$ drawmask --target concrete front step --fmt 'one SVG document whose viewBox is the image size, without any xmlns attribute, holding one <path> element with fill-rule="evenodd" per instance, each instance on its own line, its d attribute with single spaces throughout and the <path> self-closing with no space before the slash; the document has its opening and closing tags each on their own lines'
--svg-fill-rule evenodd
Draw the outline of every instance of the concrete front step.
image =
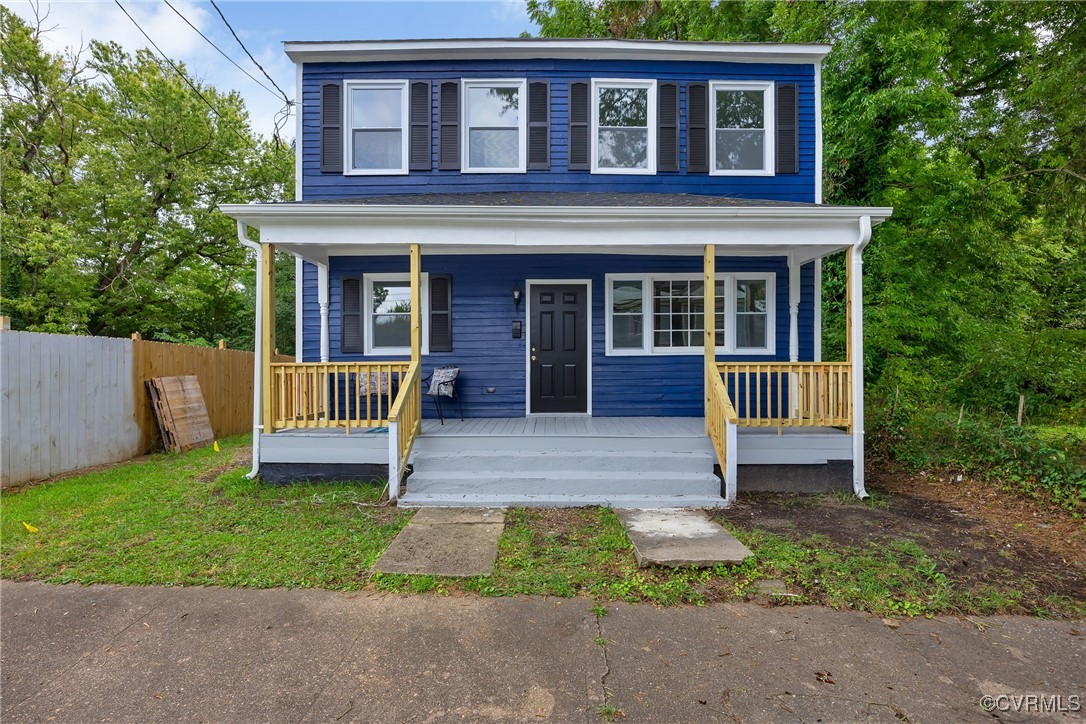
<svg viewBox="0 0 1086 724">
<path fill-rule="evenodd" d="M 578 472 L 551 474 L 506 472 L 502 473 L 487 472 L 481 473 L 441 472 L 430 470 L 416 471 L 407 479 L 407 493 L 447 496 L 478 494 L 528 496 L 592 495 L 606 497 L 620 495 L 649 496 L 674 496 L 679 495 L 703 497 L 720 496 L 721 481 L 714 473 L 698 472 L 674 473 L 617 471 L 613 472 Z"/>
<path fill-rule="evenodd" d="M 594 473 L 621 472 L 657 473 L 664 476 L 674 473 L 703 473 L 712 471 L 715 459 L 711 451 L 684 451 L 680 452 L 651 450 L 631 451 L 570 450 L 569 449 L 522 450 L 516 453 L 497 451 L 416 452 L 411 458 L 416 472 L 453 473 L 471 473 L 487 475 L 502 473 L 528 474 L 532 475 L 565 473 L 577 474 L 589 471 Z"/>
<path fill-rule="evenodd" d="M 572 495 L 541 495 L 498 493 L 489 494 L 433 495 L 415 493 L 410 491 L 400 497 L 397 504 L 405 508 L 446 507 L 472 507 L 495 508 L 522 507 L 576 507 L 599 506 L 621 509 L 660 508 L 725 508 L 725 500 L 719 496 L 648 495 L 602 495 L 594 494 Z"/>
<path fill-rule="evenodd" d="M 712 454 L 713 450 L 709 437 L 699 436 L 628 437 L 591 435 L 579 437 L 565 436 L 522 436 L 480 435 L 468 436 L 423 434 L 417 438 L 414 448 L 415 454 L 464 453 L 472 452 L 514 455 L 534 451 L 538 452 L 560 450 L 567 454 L 613 452 L 692 453 Z"/>
</svg>

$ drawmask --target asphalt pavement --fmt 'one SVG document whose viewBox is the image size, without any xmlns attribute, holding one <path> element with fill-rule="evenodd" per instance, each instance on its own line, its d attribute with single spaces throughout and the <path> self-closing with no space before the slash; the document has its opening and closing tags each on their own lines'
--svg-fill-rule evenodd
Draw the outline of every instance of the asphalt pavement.
<svg viewBox="0 0 1086 724">
<path fill-rule="evenodd" d="M 605 714 L 630 722 L 890 721 L 1025 720 L 1041 715 L 1067 721 L 1082 718 L 1086 697 L 1086 623 L 1017 617 L 884 621 L 866 614 L 818 607 L 741 604 L 664 608 L 614 603 L 599 617 L 588 599 L 407 596 L 316 591 L 54 585 L 0 582 L 0 715 L 4 722 L 244 722 L 602 721 Z"/>
</svg>

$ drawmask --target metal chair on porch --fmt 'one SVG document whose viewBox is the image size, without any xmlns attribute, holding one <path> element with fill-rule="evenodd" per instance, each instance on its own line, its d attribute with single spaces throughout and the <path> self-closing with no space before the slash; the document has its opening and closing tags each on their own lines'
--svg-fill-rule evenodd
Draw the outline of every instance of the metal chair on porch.
<svg viewBox="0 0 1086 724">
<path fill-rule="evenodd" d="M 453 366 L 437 367 L 426 377 L 422 379 L 424 383 L 429 381 L 429 386 L 425 394 L 434 400 L 440 422 L 443 426 L 444 421 L 441 398 L 445 397 L 458 403 L 462 422 L 464 418 L 462 404 L 456 390 L 456 382 L 460 372 L 460 368 Z"/>
</svg>

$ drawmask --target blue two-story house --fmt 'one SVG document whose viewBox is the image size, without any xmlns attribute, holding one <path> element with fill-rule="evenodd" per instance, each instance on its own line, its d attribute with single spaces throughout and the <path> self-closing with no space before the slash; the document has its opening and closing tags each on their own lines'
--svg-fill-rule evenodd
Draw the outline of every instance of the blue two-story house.
<svg viewBox="0 0 1086 724">
<path fill-rule="evenodd" d="M 405 505 L 511 505 L 715 506 L 734 501 L 737 489 L 851 489 L 864 496 L 861 254 L 875 226 L 892 210 L 822 205 L 820 66 L 828 46 L 597 40 L 488 39 L 357 42 L 289 42 L 285 49 L 298 68 L 297 199 L 292 202 L 223 206 L 238 223 L 239 240 L 260 252 L 254 462 L 267 481 L 388 476 L 390 497 Z M 847 255 L 849 308 L 846 360 L 821 360 L 821 259 L 836 253 Z M 274 259 L 277 252 L 297 257 L 297 360 L 274 361 Z"/>
</svg>

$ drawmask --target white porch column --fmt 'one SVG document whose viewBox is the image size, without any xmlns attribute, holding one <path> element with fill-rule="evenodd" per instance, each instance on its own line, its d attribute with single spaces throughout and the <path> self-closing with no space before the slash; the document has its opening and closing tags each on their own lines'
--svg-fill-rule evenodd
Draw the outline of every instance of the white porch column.
<svg viewBox="0 0 1086 724">
<path fill-rule="evenodd" d="M 297 364 L 304 361 L 303 349 L 304 345 L 304 317 L 303 300 L 304 262 L 302 257 L 295 255 L 295 360 Z"/>
<path fill-rule="evenodd" d="M 850 327 L 848 331 L 850 342 L 850 356 L 852 380 L 852 404 L 853 482 L 855 494 L 862 498 L 867 497 L 864 478 L 864 389 L 863 366 L 863 316 L 862 293 L 862 253 L 871 236 L 871 221 L 869 215 L 860 218 L 860 233 L 858 242 L 849 249 L 847 262 L 849 266 L 849 311 Z"/>
<path fill-rule="evenodd" d="M 815 260 L 814 275 L 814 292 L 813 327 L 814 341 L 813 360 L 816 362 L 822 362 L 822 258 Z"/>
<path fill-rule="evenodd" d="M 329 330 L 329 293 L 328 264 L 317 263 L 317 278 L 318 300 L 320 319 L 320 362 L 325 363 L 329 362 L 330 353 Z"/>
<path fill-rule="evenodd" d="M 801 267 L 790 255 L 788 260 L 789 276 L 789 315 L 790 319 L 789 336 L 789 361 L 795 363 L 799 361 L 799 326 L 798 319 L 801 294 Z M 791 414 L 793 418 L 798 417 L 799 413 L 799 381 L 798 374 L 792 372 L 789 376 L 790 382 L 790 392 Z"/>
</svg>

